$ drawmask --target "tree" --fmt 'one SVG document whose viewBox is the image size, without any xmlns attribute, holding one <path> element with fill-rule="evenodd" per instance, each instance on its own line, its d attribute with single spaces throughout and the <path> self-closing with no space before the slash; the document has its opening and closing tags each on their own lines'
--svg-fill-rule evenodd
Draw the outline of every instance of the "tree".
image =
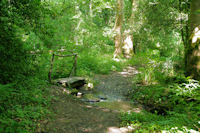
<svg viewBox="0 0 200 133">
<path fill-rule="evenodd" d="M 116 11 L 117 9 L 114 31 L 115 31 L 115 35 L 114 39 L 115 43 L 115 47 L 114 58 L 123 54 L 124 57 L 129 58 L 132 56 L 133 52 L 133 37 L 132 33 L 134 32 L 134 13 L 136 9 L 136 1 L 134 0 L 129 0 L 128 4 L 130 4 L 127 6 L 131 6 L 131 7 L 128 12 L 130 12 L 130 16 L 127 19 L 125 24 L 123 21 L 124 17 L 123 13 L 123 9 L 124 1 L 122 0 L 118 0 L 117 2 L 117 6 Z M 122 29 L 123 25 L 127 25 L 125 29 L 124 30 Z"/>
<path fill-rule="evenodd" d="M 115 47 L 114 58 L 115 58 L 121 55 L 122 53 L 122 43 L 123 45 L 122 40 L 123 40 L 122 36 L 122 32 L 123 18 L 123 2 L 124 4 L 123 0 L 117 0 L 116 16 L 114 31 L 115 31 L 114 41 L 115 43 Z"/>
<path fill-rule="evenodd" d="M 191 14 L 189 20 L 190 18 L 190 30 L 191 36 L 190 36 L 188 45 L 186 47 L 185 60 L 186 70 L 186 74 L 191 77 L 196 79 L 200 79 L 200 11 L 199 13 L 200 7 L 200 1 L 198 0 L 192 0 L 191 5 Z"/>
<path fill-rule="evenodd" d="M 136 0 L 130 0 L 130 4 L 129 2 L 130 6 L 131 6 L 129 10 L 131 9 L 132 10 L 128 12 L 130 12 L 130 15 L 127 20 L 127 25 L 128 25 L 127 27 L 129 28 L 125 29 L 123 36 L 123 48 L 122 46 L 123 53 L 126 58 L 130 58 L 133 54 L 135 50 L 136 49 L 132 49 L 134 48 L 133 39 L 133 33 L 135 29 L 134 26 L 135 26 L 134 22 L 135 12 L 137 9 L 137 7 Z"/>
</svg>

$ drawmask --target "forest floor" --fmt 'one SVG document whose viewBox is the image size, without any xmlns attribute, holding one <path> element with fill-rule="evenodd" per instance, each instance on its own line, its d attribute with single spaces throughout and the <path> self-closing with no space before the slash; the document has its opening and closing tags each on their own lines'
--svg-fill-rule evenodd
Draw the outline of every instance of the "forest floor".
<svg viewBox="0 0 200 133">
<path fill-rule="evenodd" d="M 56 115 L 51 120 L 46 123 L 41 132 L 48 133 L 86 133 L 84 132 L 93 133 L 125 133 L 134 129 L 127 127 L 120 128 L 120 112 L 129 112 L 133 111 L 135 112 L 139 112 L 144 108 L 136 103 L 130 101 L 127 97 L 128 93 L 134 87 L 132 79 L 134 75 L 140 73 L 133 67 L 127 67 L 121 72 L 113 72 L 107 75 L 95 75 L 94 79 L 97 83 L 97 84 L 91 94 L 97 97 L 104 97 L 105 101 L 94 103 L 88 103 L 80 99 L 73 97 L 75 96 L 68 95 L 64 93 L 62 88 L 57 86 L 52 86 L 52 94 L 56 97 L 53 102 L 51 109 Z"/>
</svg>

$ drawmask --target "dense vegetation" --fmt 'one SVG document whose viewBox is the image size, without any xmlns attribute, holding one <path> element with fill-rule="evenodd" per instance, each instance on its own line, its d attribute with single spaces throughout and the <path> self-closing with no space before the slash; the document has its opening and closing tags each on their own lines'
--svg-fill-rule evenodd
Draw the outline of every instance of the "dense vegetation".
<svg viewBox="0 0 200 133">
<path fill-rule="evenodd" d="M 44 118 L 49 114 L 48 108 L 52 96 L 48 95 L 49 91 L 48 75 L 52 53 L 63 55 L 73 53 L 78 53 L 77 72 L 77 76 L 83 76 L 90 77 L 96 74 L 107 74 L 112 71 L 119 71 L 124 67 L 130 65 L 136 66 L 140 72 L 133 80 L 136 85 L 130 93 L 131 99 L 142 104 L 147 108 L 146 112 L 136 113 L 126 113 L 122 114 L 123 125 L 132 125 L 136 127 L 138 132 L 149 132 L 165 130 L 169 130 L 173 128 L 178 128 L 181 130 L 188 130 L 190 129 L 199 130 L 200 126 L 200 92 L 198 59 L 199 36 L 191 33 L 195 27 L 191 27 L 190 23 L 195 23 L 194 26 L 199 26 L 199 21 L 192 21 L 192 18 L 199 15 L 199 10 L 192 12 L 195 9 L 200 9 L 200 6 L 190 9 L 190 5 L 199 5 L 198 0 L 166 0 L 73 0 L 69 1 L 65 0 L 36 0 L 32 1 L 22 0 L 0 0 L 0 19 L 1 23 L 0 28 L 0 91 L 0 132 L 7 133 L 12 133 L 35 132 Z M 52 73 L 52 78 L 66 77 L 70 74 L 74 61 L 72 57 L 63 58 L 61 57 L 55 57 L 54 67 Z M 131 53 L 127 53 L 123 47 L 123 39 L 131 35 L 133 45 Z M 197 39 L 194 43 L 190 43 L 194 35 Z M 131 58 L 126 55 L 130 54 Z"/>
</svg>

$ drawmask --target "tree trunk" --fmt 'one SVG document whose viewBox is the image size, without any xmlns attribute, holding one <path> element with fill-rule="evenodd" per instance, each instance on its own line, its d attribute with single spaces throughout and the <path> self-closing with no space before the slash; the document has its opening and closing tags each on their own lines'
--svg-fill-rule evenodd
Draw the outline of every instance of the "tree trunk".
<svg viewBox="0 0 200 133">
<path fill-rule="evenodd" d="M 131 58 L 133 54 L 133 38 L 131 30 L 126 30 L 124 31 L 123 40 L 123 45 L 122 49 L 124 57 L 127 58 Z"/>
<path fill-rule="evenodd" d="M 83 45 L 83 42 L 81 38 L 80 37 L 80 28 L 83 21 L 82 17 L 82 13 L 81 13 L 78 1 L 75 1 L 74 10 L 74 15 L 76 16 L 75 19 L 76 19 L 75 22 L 73 30 L 74 28 L 74 39 L 75 45 Z"/>
<path fill-rule="evenodd" d="M 191 78 L 200 79 L 200 11 L 199 13 L 200 7 L 200 0 L 192 0 L 191 7 L 190 24 L 190 33 L 191 35 L 189 39 L 189 42 L 186 48 L 185 59 L 186 72 L 187 76 L 191 76 Z"/>
<path fill-rule="evenodd" d="M 123 45 L 122 40 L 123 40 L 122 36 L 122 32 L 123 18 L 123 0 L 117 0 L 117 6 L 116 10 L 117 10 L 115 23 L 115 27 L 114 28 L 115 34 L 114 38 L 115 46 L 114 58 L 119 57 L 122 53 L 122 43 Z"/>
<path fill-rule="evenodd" d="M 131 11 L 131 15 L 128 20 L 129 29 L 127 29 L 124 31 L 123 40 L 123 48 L 122 46 L 124 56 L 127 58 L 131 58 L 131 57 L 134 53 L 135 49 L 134 48 L 133 38 L 134 26 L 134 14 L 137 8 L 136 1 L 137 0 L 132 0 L 131 7 L 132 5 Z"/>
<path fill-rule="evenodd" d="M 89 8 L 90 10 L 89 9 L 90 18 L 94 17 L 93 16 L 93 11 L 92 7 L 93 9 L 93 4 L 92 0 L 90 0 Z"/>
</svg>

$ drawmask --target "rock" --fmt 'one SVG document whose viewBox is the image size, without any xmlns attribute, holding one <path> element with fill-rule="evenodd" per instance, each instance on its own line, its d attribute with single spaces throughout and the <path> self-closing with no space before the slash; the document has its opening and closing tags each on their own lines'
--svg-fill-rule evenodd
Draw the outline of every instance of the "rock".
<svg viewBox="0 0 200 133">
<path fill-rule="evenodd" d="M 79 93 L 78 91 L 77 96 L 82 96 L 84 94 L 80 92 Z"/>
<path fill-rule="evenodd" d="M 96 102 L 100 102 L 100 100 L 98 99 L 87 99 L 86 102 L 95 103 Z"/>
<path fill-rule="evenodd" d="M 90 89 L 93 89 L 94 87 L 93 83 L 88 83 L 87 87 Z"/>
<path fill-rule="evenodd" d="M 79 91 L 76 95 L 77 98 L 81 98 L 83 95 L 84 94 L 80 92 Z"/>
<path fill-rule="evenodd" d="M 86 85 L 86 80 L 82 77 L 70 77 L 68 78 L 64 78 L 58 79 L 54 81 L 53 82 L 53 83 L 62 85 L 64 87 L 69 87 L 68 85 L 69 83 L 70 87 L 74 88 L 78 88 L 77 89 L 84 85 L 85 83 Z"/>
<path fill-rule="evenodd" d="M 103 102 L 107 100 L 107 99 L 108 98 L 104 97 L 99 96 L 100 102 Z"/>
<path fill-rule="evenodd" d="M 79 92 L 76 94 L 77 98 L 81 98 L 83 94 L 84 93 Z"/>
<path fill-rule="evenodd" d="M 105 100 L 103 101 L 107 100 L 107 98 L 102 96 L 99 96 L 100 100 Z"/>
<path fill-rule="evenodd" d="M 100 102 L 105 102 L 105 100 L 100 99 Z"/>
<path fill-rule="evenodd" d="M 93 89 L 94 87 L 93 83 L 88 83 L 86 84 L 82 87 L 81 88 L 82 90 L 89 91 Z"/>
<path fill-rule="evenodd" d="M 95 103 L 96 102 L 100 102 L 100 100 L 98 99 L 82 99 L 80 100 L 84 102 Z"/>
</svg>

